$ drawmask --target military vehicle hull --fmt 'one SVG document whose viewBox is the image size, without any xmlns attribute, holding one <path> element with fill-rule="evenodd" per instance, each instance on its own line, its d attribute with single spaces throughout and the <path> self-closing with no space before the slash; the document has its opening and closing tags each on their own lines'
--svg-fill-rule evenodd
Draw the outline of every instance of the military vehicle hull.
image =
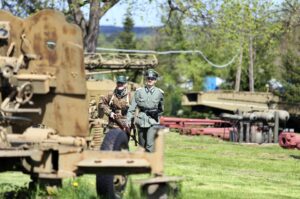
<svg viewBox="0 0 300 199">
<path fill-rule="evenodd" d="M 214 92 L 193 92 L 185 93 L 182 98 L 182 106 L 190 106 L 194 110 L 196 110 L 204 107 L 208 107 L 217 110 L 220 112 L 228 111 L 229 112 L 236 112 L 237 110 L 245 112 L 254 111 L 263 111 L 273 109 L 278 109 L 279 97 L 272 94 L 273 93 L 257 92 L 244 92 L 222 91 L 218 91 Z"/>
</svg>

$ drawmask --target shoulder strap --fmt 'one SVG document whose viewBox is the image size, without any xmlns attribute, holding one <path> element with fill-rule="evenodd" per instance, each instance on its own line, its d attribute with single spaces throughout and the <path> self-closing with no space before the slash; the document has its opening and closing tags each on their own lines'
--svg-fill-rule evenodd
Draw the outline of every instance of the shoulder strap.
<svg viewBox="0 0 300 199">
<path fill-rule="evenodd" d="M 130 95 L 129 97 L 130 93 L 131 92 L 129 92 L 126 97 L 127 106 L 131 105 L 130 104 L 129 101 Z"/>
<path fill-rule="evenodd" d="M 113 94 L 109 102 L 109 105 L 110 107 L 113 102 L 113 98 L 114 100 L 115 95 Z"/>
<path fill-rule="evenodd" d="M 161 93 L 164 94 L 164 91 L 162 89 L 158 88 Z"/>
</svg>

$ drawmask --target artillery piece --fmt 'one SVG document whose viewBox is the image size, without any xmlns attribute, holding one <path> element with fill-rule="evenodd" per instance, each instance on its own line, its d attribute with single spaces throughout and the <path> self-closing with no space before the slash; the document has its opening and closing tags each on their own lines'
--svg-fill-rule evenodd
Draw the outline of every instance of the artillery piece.
<svg viewBox="0 0 300 199">
<path fill-rule="evenodd" d="M 278 143 L 279 127 L 280 122 L 286 122 L 289 118 L 289 112 L 282 110 L 269 110 L 267 111 L 261 111 L 245 112 L 237 114 L 230 114 L 224 113 L 219 116 L 223 119 L 228 120 L 237 125 L 238 129 L 237 132 L 230 132 L 230 141 L 248 142 L 265 143 L 263 142 L 270 143 Z"/>
<path fill-rule="evenodd" d="M 171 178 L 163 177 L 163 135 L 167 130 L 159 127 L 155 143 L 155 152 L 147 153 L 143 151 L 131 152 L 125 150 L 119 151 L 107 151 L 91 150 L 91 141 L 89 137 L 90 125 L 88 111 L 87 91 L 82 36 L 80 29 L 74 25 L 67 23 L 63 15 L 59 12 L 52 10 L 43 10 L 23 20 L 5 11 L 0 11 L 0 45 L 1 91 L 0 150 L 1 172 L 8 171 L 21 171 L 31 176 L 32 182 L 61 183 L 63 178 L 73 177 L 89 173 L 100 175 L 97 179 L 97 193 L 114 199 L 121 190 L 117 190 L 117 186 L 124 188 L 125 183 L 116 185 L 113 175 L 122 175 L 145 173 L 151 173 L 155 178 L 145 183 L 144 191 L 155 184 L 155 193 L 161 192 Z M 105 138 L 113 144 L 103 150 L 119 150 L 128 148 L 128 144 L 123 135 L 118 135 L 114 137 Z M 127 67 L 131 62 L 127 60 L 123 66 Z M 112 176 L 100 176 L 105 173 Z"/>
</svg>

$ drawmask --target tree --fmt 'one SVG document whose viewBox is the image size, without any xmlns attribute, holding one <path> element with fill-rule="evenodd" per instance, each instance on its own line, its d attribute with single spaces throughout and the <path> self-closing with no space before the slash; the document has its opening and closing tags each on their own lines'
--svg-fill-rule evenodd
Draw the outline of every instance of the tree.
<svg viewBox="0 0 300 199">
<path fill-rule="evenodd" d="M 171 33 L 170 37 L 173 37 L 174 42 L 170 39 L 165 40 L 170 43 L 169 48 L 176 50 L 180 49 L 193 50 L 201 50 L 209 60 L 215 63 L 221 63 L 228 62 L 237 52 L 233 46 L 229 47 L 229 42 L 225 42 L 217 30 L 214 30 L 216 27 L 214 15 L 212 11 L 217 7 L 208 3 L 203 3 L 203 1 L 186 1 L 183 0 L 179 1 L 171 1 L 167 7 L 169 14 L 165 22 L 166 24 L 164 29 L 166 33 Z M 192 55 L 181 55 L 172 59 L 175 70 L 179 72 L 179 76 L 192 81 L 193 83 L 193 90 L 202 90 L 203 80 L 205 76 L 209 75 L 225 77 L 226 70 L 217 69 L 213 67 L 199 54 L 194 54 Z M 176 24 L 181 24 L 180 29 Z"/>
<path fill-rule="evenodd" d="M 2 9 L 6 9 L 17 15 L 22 16 L 26 16 L 44 8 L 53 8 L 64 11 L 68 15 L 72 16 L 74 22 L 81 28 L 83 35 L 85 50 L 89 52 L 93 52 L 96 50 L 98 34 L 99 34 L 99 21 L 104 14 L 121 0 L 68 0 L 57 1 L 51 0 L 3 0 L 2 3 Z M 82 8 L 89 6 L 89 12 L 88 19 L 85 19 Z M 65 7 L 65 3 L 67 3 L 68 7 Z"/>
<path fill-rule="evenodd" d="M 300 40 L 300 2 L 296 0 L 288 1 L 283 2 L 281 9 L 282 10 L 281 19 L 283 26 L 284 33 L 282 39 L 280 48 L 281 50 L 281 56 L 282 76 L 284 80 L 285 84 L 285 88 L 284 99 L 288 102 L 300 102 L 300 67 L 299 69 L 300 63 L 300 44 L 299 46 Z"/>
<path fill-rule="evenodd" d="M 223 37 L 227 38 L 236 48 L 240 49 L 240 53 L 235 82 L 235 90 L 239 92 L 240 86 L 240 81 L 242 68 L 248 61 L 248 89 L 253 92 L 256 84 L 258 88 L 265 84 L 267 79 L 262 83 L 263 79 L 257 78 L 261 75 L 259 74 L 264 72 L 264 78 L 269 76 L 270 77 L 275 70 L 272 70 L 274 62 L 273 60 L 276 54 L 275 49 L 277 45 L 275 41 L 277 36 L 280 35 L 280 24 L 274 20 L 276 16 L 274 10 L 271 9 L 275 8 L 273 3 L 269 1 L 260 1 L 256 0 L 250 1 L 245 0 L 241 1 L 226 1 L 221 4 L 221 8 L 218 12 L 218 29 Z M 265 73 L 269 71 L 269 75 Z M 272 50 L 272 53 L 267 52 Z M 268 67 L 266 71 L 266 66 Z"/>
<path fill-rule="evenodd" d="M 120 33 L 116 41 L 116 45 L 114 45 L 118 48 L 125 49 L 134 49 L 136 48 L 136 44 L 135 35 L 133 31 L 134 25 L 134 20 L 133 22 L 132 16 L 130 10 L 128 10 L 126 14 L 125 19 L 123 23 L 124 30 Z"/>
<path fill-rule="evenodd" d="M 221 71 L 213 71 L 209 69 L 209 64 L 200 61 L 203 71 L 204 67 L 209 73 L 219 73 L 226 79 L 236 82 L 235 87 L 236 91 L 243 89 L 248 89 L 253 92 L 255 87 L 259 90 L 263 89 L 264 85 L 267 81 L 266 77 L 268 78 L 272 76 L 274 72 L 273 61 L 276 56 L 276 51 L 272 52 L 276 47 L 278 39 L 278 35 L 280 35 L 280 24 L 275 21 L 275 15 L 273 1 L 261 0 L 251 0 L 233 1 L 229 0 L 219 1 L 190 1 L 184 0 L 174 1 L 170 0 L 171 4 L 169 7 L 170 12 L 177 12 L 182 13 L 184 22 L 190 24 L 186 27 L 188 30 L 183 38 L 188 38 L 187 42 L 190 49 L 201 49 L 210 60 L 216 63 L 222 63 L 227 62 L 230 58 L 239 53 L 239 58 L 235 63 L 238 68 L 234 70 L 230 69 Z M 245 79 L 249 82 L 240 86 L 240 82 L 246 82 Z M 234 71 L 236 75 L 229 73 L 229 70 Z M 199 72 L 202 70 L 198 67 Z"/>
<path fill-rule="evenodd" d="M 158 86 L 164 90 L 166 94 L 164 99 L 165 103 L 165 115 L 176 115 L 178 110 L 181 108 L 181 98 L 182 88 L 179 87 L 182 82 L 182 78 L 189 78 L 185 71 L 181 71 L 179 67 L 179 62 L 186 59 L 184 55 L 180 56 L 172 55 L 162 56 L 164 55 L 158 57 L 159 62 L 159 66 L 156 70 L 158 71 L 161 76 L 161 81 L 158 81 Z M 172 12 L 171 15 L 163 19 L 166 25 L 158 30 L 158 33 L 155 38 L 155 42 L 151 42 L 156 44 L 155 49 L 161 51 L 176 49 L 185 49 L 184 29 L 184 25 L 182 23 L 180 14 L 176 12 Z"/>
<path fill-rule="evenodd" d="M 299 68 L 300 61 L 300 57 L 294 51 L 290 49 L 286 53 L 283 57 L 283 65 L 286 71 L 283 76 L 285 79 L 285 89 L 284 100 L 291 103 L 300 102 L 300 66 Z"/>
<path fill-rule="evenodd" d="M 69 8 L 69 10 L 74 19 L 74 22 L 78 25 L 79 25 L 83 33 L 84 43 L 85 48 L 87 52 L 93 52 L 96 50 L 97 44 L 97 40 L 99 32 L 99 21 L 104 14 L 111 8 L 121 0 L 105 0 L 101 1 L 97 0 L 87 0 L 83 1 L 77 0 L 68 0 Z M 81 8 L 89 3 L 89 18 L 88 20 L 84 18 L 84 16 L 83 12 Z"/>
<path fill-rule="evenodd" d="M 117 37 L 114 45 L 116 48 L 125 49 L 136 49 L 136 43 L 135 34 L 133 31 L 134 25 L 134 21 L 133 21 L 130 9 L 128 9 L 126 15 L 125 13 L 125 18 L 123 22 L 123 30 Z M 130 81 L 137 82 L 137 80 L 140 74 L 138 73 L 141 72 L 137 70 L 128 73 L 128 76 L 130 76 Z"/>
</svg>

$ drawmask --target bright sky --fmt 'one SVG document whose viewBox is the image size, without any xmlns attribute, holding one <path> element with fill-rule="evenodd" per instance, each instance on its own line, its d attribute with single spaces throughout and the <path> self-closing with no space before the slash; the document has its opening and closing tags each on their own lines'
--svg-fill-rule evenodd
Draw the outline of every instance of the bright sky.
<svg viewBox="0 0 300 199">
<path fill-rule="evenodd" d="M 163 11 L 161 7 L 164 4 L 166 4 L 166 0 L 119 0 L 121 1 L 112 8 L 105 14 L 100 21 L 100 25 L 111 25 L 123 27 L 123 21 L 125 17 L 126 12 L 129 7 L 132 7 L 132 13 L 135 25 L 136 26 L 145 26 L 149 27 L 154 26 L 160 26 L 162 25 L 161 20 L 161 16 L 162 18 Z M 282 2 L 284 0 L 270 0 L 278 4 Z"/>
<path fill-rule="evenodd" d="M 131 4 L 132 10 L 132 14 L 135 25 L 136 26 L 158 26 L 162 25 L 161 21 L 162 13 L 161 7 L 160 7 L 163 0 L 153 0 L 150 4 L 149 0 L 121 0 L 121 2 L 120 2 L 112 8 L 104 15 L 100 21 L 100 25 L 111 25 L 123 27 L 123 21 L 125 17 L 125 14 L 128 8 Z"/>
</svg>

